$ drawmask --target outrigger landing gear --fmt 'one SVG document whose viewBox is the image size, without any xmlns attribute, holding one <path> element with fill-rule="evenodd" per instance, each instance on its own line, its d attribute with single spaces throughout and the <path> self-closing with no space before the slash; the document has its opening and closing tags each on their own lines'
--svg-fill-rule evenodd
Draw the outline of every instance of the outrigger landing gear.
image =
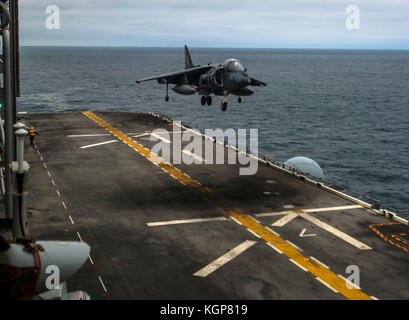
<svg viewBox="0 0 409 320">
<path fill-rule="evenodd" d="M 207 101 L 206 96 L 202 96 L 201 99 L 201 104 L 203 107 L 206 103 L 206 99 Z"/>
<path fill-rule="evenodd" d="M 242 102 L 242 98 L 240 96 L 238 99 L 238 103 L 241 103 Z"/>
</svg>

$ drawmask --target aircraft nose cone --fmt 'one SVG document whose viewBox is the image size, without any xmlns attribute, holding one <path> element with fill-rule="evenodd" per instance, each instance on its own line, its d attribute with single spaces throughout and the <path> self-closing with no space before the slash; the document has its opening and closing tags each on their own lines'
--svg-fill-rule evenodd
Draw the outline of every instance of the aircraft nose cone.
<svg viewBox="0 0 409 320">
<path fill-rule="evenodd" d="M 245 75 L 243 74 L 238 74 L 236 78 L 236 82 L 238 86 L 239 87 L 243 87 L 249 85 L 251 83 L 251 79 Z"/>
</svg>

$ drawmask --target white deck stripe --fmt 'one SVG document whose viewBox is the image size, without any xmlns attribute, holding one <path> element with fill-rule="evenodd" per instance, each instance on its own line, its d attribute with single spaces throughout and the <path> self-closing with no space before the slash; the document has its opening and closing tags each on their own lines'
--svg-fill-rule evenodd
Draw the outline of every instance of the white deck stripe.
<svg viewBox="0 0 409 320">
<path fill-rule="evenodd" d="M 304 271 L 306 272 L 309 271 L 295 261 L 291 259 L 289 259 L 290 261 Z"/>
<path fill-rule="evenodd" d="M 68 138 L 86 137 L 93 137 L 104 136 L 108 136 L 111 134 L 85 134 L 81 135 L 67 135 Z"/>
<path fill-rule="evenodd" d="M 335 293 L 338 293 L 338 291 L 336 290 L 331 286 L 319 278 L 317 276 L 316 279 L 317 280 L 323 284 Z"/>
<path fill-rule="evenodd" d="M 305 251 L 293 243 L 288 240 L 286 240 L 287 242 L 296 248 L 300 251 L 302 252 Z"/>
<path fill-rule="evenodd" d="M 271 244 L 267 242 L 266 244 L 270 247 L 276 251 L 280 254 L 282 254 L 284 253 Z"/>
<path fill-rule="evenodd" d="M 98 276 L 98 278 L 102 286 L 104 291 L 107 292 L 107 290 L 100 276 Z"/>
<path fill-rule="evenodd" d="M 273 223 L 272 226 L 281 227 L 285 225 L 289 222 L 296 218 L 298 215 L 297 213 L 293 213 L 294 212 L 287 214 L 287 215 Z"/>
<path fill-rule="evenodd" d="M 345 280 L 345 284 L 347 289 L 350 288 L 354 288 L 360 290 L 361 290 L 361 288 L 350 281 L 344 277 L 342 275 L 338 274 L 339 277 Z"/>
<path fill-rule="evenodd" d="M 147 226 L 151 227 L 169 225 L 175 225 L 179 224 L 196 223 L 202 222 L 217 221 L 223 221 L 228 219 L 225 217 L 213 217 L 211 218 L 199 218 L 195 219 L 177 220 L 167 221 L 157 222 L 153 222 L 147 223 Z"/>
<path fill-rule="evenodd" d="M 142 133 L 144 134 L 140 134 L 132 136 L 133 138 L 137 138 L 149 135 L 149 133 Z"/>
<path fill-rule="evenodd" d="M 274 231 L 270 228 L 269 227 L 265 227 L 265 228 L 277 236 L 281 237 L 280 236 L 280 234 Z"/>
<path fill-rule="evenodd" d="M 310 256 L 310 259 L 314 260 L 314 261 L 328 269 L 330 269 L 330 267 L 329 267 L 314 257 L 312 256 Z"/>
<path fill-rule="evenodd" d="M 336 211 L 343 210 L 349 210 L 362 208 L 362 206 L 358 205 L 351 205 L 347 206 L 330 207 L 322 208 L 301 209 L 299 210 L 305 213 L 322 212 Z M 285 211 L 271 212 L 254 214 L 255 216 L 260 217 L 272 216 L 283 215 L 287 215 L 295 212 L 292 210 L 290 211 Z"/>
<path fill-rule="evenodd" d="M 206 163 L 205 159 L 199 156 L 194 153 L 187 150 L 182 150 L 183 153 L 189 156 L 194 158 L 195 159 L 199 160 L 201 164 L 202 164 Z"/>
<path fill-rule="evenodd" d="M 260 236 L 253 231 L 247 228 L 247 232 L 248 231 L 254 235 L 255 237 L 260 238 L 262 238 Z"/>
<path fill-rule="evenodd" d="M 327 224 L 320 220 L 305 213 L 300 213 L 299 216 L 312 223 L 331 233 L 336 236 L 349 243 L 359 249 L 364 250 L 368 250 L 372 249 L 372 248 L 355 239 L 341 231 Z"/>
<path fill-rule="evenodd" d="M 192 275 L 200 277 L 206 277 L 218 269 L 222 266 L 236 257 L 252 246 L 258 242 L 254 241 L 251 241 L 247 240 L 217 259 L 197 272 Z"/>
<path fill-rule="evenodd" d="M 171 141 L 155 133 L 151 133 L 150 135 L 166 143 L 171 144 Z"/>
<path fill-rule="evenodd" d="M 109 140 L 109 141 L 98 143 L 90 145 L 88 145 L 80 147 L 82 149 L 84 149 L 97 146 L 102 145 L 108 144 L 111 143 L 117 142 L 120 140 Z"/>
</svg>

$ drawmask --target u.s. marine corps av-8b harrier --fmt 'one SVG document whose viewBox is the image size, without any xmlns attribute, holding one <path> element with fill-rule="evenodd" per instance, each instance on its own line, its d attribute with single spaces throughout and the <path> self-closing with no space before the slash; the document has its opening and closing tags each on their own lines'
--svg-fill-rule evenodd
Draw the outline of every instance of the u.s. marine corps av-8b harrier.
<svg viewBox="0 0 409 320">
<path fill-rule="evenodd" d="M 156 80 L 161 84 L 166 84 L 166 90 L 165 101 L 169 101 L 168 88 L 169 84 L 174 84 L 173 91 L 179 94 L 188 95 L 198 93 L 201 97 L 201 105 L 212 105 L 212 99 L 211 94 L 224 97 L 221 103 L 221 110 L 226 112 L 228 103 L 227 96 L 231 94 L 238 96 L 238 102 L 241 103 L 242 97 L 251 95 L 255 92 L 248 86 L 266 86 L 266 83 L 255 79 L 248 76 L 247 71 L 237 59 L 228 59 L 222 64 L 210 64 L 202 66 L 194 66 L 188 49 L 185 45 L 185 68 L 184 70 L 171 73 L 163 74 L 157 76 L 136 80 L 136 83 L 152 80 Z"/>
</svg>

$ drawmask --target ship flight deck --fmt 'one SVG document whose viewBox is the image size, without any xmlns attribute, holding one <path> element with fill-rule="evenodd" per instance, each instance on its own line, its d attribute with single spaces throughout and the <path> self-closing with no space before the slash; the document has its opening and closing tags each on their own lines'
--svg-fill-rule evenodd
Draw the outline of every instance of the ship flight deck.
<svg viewBox="0 0 409 320">
<path fill-rule="evenodd" d="M 172 164 L 149 152 L 157 142 L 150 140 L 151 133 L 164 143 L 173 144 L 174 123 L 149 114 L 122 112 L 28 113 L 23 121 L 41 134 L 35 138 L 35 146 L 31 147 L 27 140 L 25 156 L 30 165 L 29 179 L 28 210 L 30 234 L 37 239 L 80 240 L 91 245 L 90 258 L 68 282 L 69 291 L 84 290 L 95 299 L 409 299 L 409 294 L 409 231 L 406 225 L 389 219 L 363 204 L 327 191 L 260 161 L 256 175 L 239 176 L 239 164 Z M 170 139 L 151 132 L 156 129 L 168 130 Z M 182 125 L 178 130 L 186 131 Z"/>
</svg>

